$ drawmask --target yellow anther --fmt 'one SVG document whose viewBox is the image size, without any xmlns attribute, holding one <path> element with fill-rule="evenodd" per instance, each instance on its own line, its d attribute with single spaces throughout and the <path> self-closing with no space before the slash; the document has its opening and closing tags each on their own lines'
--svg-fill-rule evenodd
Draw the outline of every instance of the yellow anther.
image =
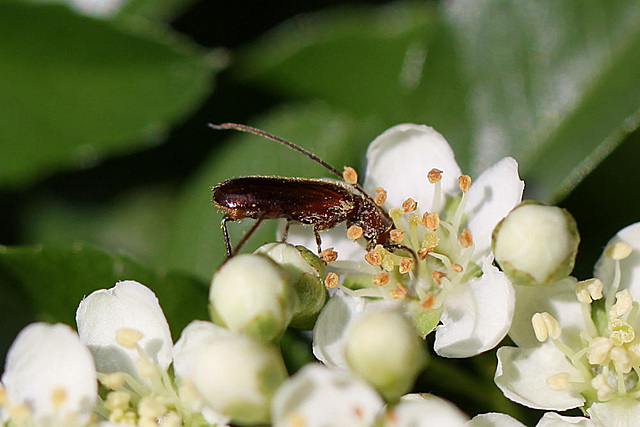
<svg viewBox="0 0 640 427">
<path fill-rule="evenodd" d="M 385 270 L 389 272 L 394 270 L 395 266 L 394 258 L 388 255 L 383 257 L 383 259 L 381 263 L 381 267 Z"/>
<path fill-rule="evenodd" d="M 374 190 L 376 194 L 374 198 L 374 203 L 375 201 L 376 205 L 381 206 L 386 202 L 387 196 L 387 192 L 384 188 L 380 187 L 376 187 Z"/>
<path fill-rule="evenodd" d="M 569 373 L 565 372 L 562 372 L 551 376 L 546 379 L 547 386 L 553 390 L 560 391 L 564 391 L 569 390 L 571 386 Z"/>
<path fill-rule="evenodd" d="M 331 272 L 326 275 L 324 283 L 326 288 L 329 289 L 335 288 L 338 284 L 338 280 L 339 280 L 338 276 L 335 272 Z"/>
<path fill-rule="evenodd" d="M 362 237 L 363 233 L 363 228 L 357 225 L 353 225 L 348 228 L 347 233 L 347 237 L 350 239 L 355 241 Z"/>
<path fill-rule="evenodd" d="M 135 364 L 139 373 L 141 377 L 145 378 L 149 378 L 153 376 L 155 372 L 155 368 L 152 362 L 144 357 L 141 357 L 136 360 Z"/>
<path fill-rule="evenodd" d="M 389 214 L 393 220 L 394 219 L 396 221 L 400 219 L 402 216 L 404 212 L 403 212 L 402 208 L 398 207 L 394 207 L 389 210 Z"/>
<path fill-rule="evenodd" d="M 431 247 L 422 246 L 417 252 L 417 255 L 420 260 L 425 260 L 429 252 L 433 251 L 433 248 Z"/>
<path fill-rule="evenodd" d="M 462 192 L 465 193 L 467 192 L 471 184 L 472 180 L 470 176 L 468 175 L 463 175 L 459 176 L 458 181 L 459 187 Z"/>
<path fill-rule="evenodd" d="M 431 294 L 432 293 L 428 293 L 420 302 L 421 307 L 427 310 L 432 308 L 435 304 L 435 300 Z"/>
<path fill-rule="evenodd" d="M 608 324 L 609 336 L 610 339 L 614 345 L 621 345 L 626 344 L 632 342 L 635 338 L 635 331 L 633 327 L 628 323 L 620 319 L 614 319 L 616 318 L 610 320 Z"/>
<path fill-rule="evenodd" d="M 407 294 L 407 290 L 402 284 L 398 283 L 395 289 L 391 290 L 390 294 L 393 299 L 399 299 L 404 298 Z"/>
<path fill-rule="evenodd" d="M 410 198 L 409 198 L 402 203 L 402 208 L 404 213 L 409 213 L 415 211 L 417 207 L 417 203 L 414 199 Z"/>
<path fill-rule="evenodd" d="M 365 261 L 374 266 L 379 266 L 382 262 L 382 256 L 379 251 L 373 250 L 364 255 Z"/>
<path fill-rule="evenodd" d="M 358 179 L 358 175 L 355 169 L 351 167 L 345 165 L 343 173 L 343 178 L 346 182 L 350 184 L 354 184 L 357 183 Z"/>
<path fill-rule="evenodd" d="M 597 374 L 591 381 L 591 385 L 596 391 L 598 400 L 603 401 L 607 401 L 612 397 L 614 393 L 614 389 L 609 385 L 607 381 L 607 377 L 603 374 Z"/>
<path fill-rule="evenodd" d="M 462 232 L 459 237 L 459 243 L 463 248 L 467 248 L 471 246 L 473 242 L 472 236 L 470 230 L 466 227 Z"/>
<path fill-rule="evenodd" d="M 587 359 L 591 365 L 602 365 L 608 363 L 609 359 L 609 353 L 613 347 L 613 343 L 608 338 L 604 337 L 596 337 L 590 342 L 587 353 Z"/>
<path fill-rule="evenodd" d="M 405 274 L 413 270 L 413 261 L 411 258 L 407 258 L 405 257 L 400 261 L 399 270 L 400 274 Z"/>
<path fill-rule="evenodd" d="M 610 353 L 610 357 L 612 361 L 617 372 L 625 374 L 630 372 L 633 366 L 631 359 L 628 353 L 624 347 L 616 346 L 612 348 Z"/>
<path fill-rule="evenodd" d="M 413 226 L 417 226 L 422 224 L 422 217 L 416 213 L 414 212 L 412 213 L 410 213 L 407 219 L 409 224 Z"/>
<path fill-rule="evenodd" d="M 67 399 L 67 390 L 61 387 L 55 387 L 51 392 L 51 401 L 54 407 L 57 406 L 61 406 Z"/>
<path fill-rule="evenodd" d="M 378 273 L 373 276 L 372 280 L 372 284 L 375 286 L 383 286 L 389 283 L 389 273 L 384 271 Z"/>
<path fill-rule="evenodd" d="M 559 323 L 553 316 L 546 312 L 541 313 L 535 313 L 532 317 L 532 324 L 536 338 L 541 342 L 545 341 L 549 338 L 556 339 L 560 337 L 561 333 L 561 329 Z"/>
<path fill-rule="evenodd" d="M 432 278 L 436 284 L 441 285 L 441 279 L 445 277 L 446 275 L 446 274 L 437 270 L 433 270 L 435 271 L 432 271 Z"/>
<path fill-rule="evenodd" d="M 431 231 L 427 233 L 426 233 L 422 241 L 422 246 L 427 247 L 433 248 L 437 246 L 439 243 L 439 238 L 436 232 L 432 231 Z"/>
<path fill-rule="evenodd" d="M 435 184 L 441 180 L 443 171 L 435 168 L 432 168 L 427 175 L 428 180 L 431 184 Z"/>
<path fill-rule="evenodd" d="M 130 328 L 121 328 L 116 331 L 116 342 L 121 346 L 128 349 L 134 349 L 137 345 L 140 340 L 143 336 L 142 332 L 136 329 Z"/>
<path fill-rule="evenodd" d="M 320 258 L 326 263 L 332 262 L 336 260 L 337 260 L 338 256 L 337 250 L 336 252 L 333 247 L 329 247 L 331 248 L 324 249 L 319 255 Z"/>
<path fill-rule="evenodd" d="M 597 278 L 593 278 L 587 280 L 581 281 L 576 284 L 576 294 L 577 298 L 581 303 L 586 304 L 590 304 L 593 300 L 597 300 L 602 298 L 603 283 Z"/>
<path fill-rule="evenodd" d="M 632 250 L 631 246 L 624 242 L 616 242 L 606 248 L 604 252 L 604 256 L 616 260 L 621 260 L 627 258 L 631 254 Z"/>
<path fill-rule="evenodd" d="M 463 271 L 463 267 L 459 264 L 455 263 L 456 264 L 452 264 L 451 268 L 454 272 L 459 273 L 461 273 Z"/>
<path fill-rule="evenodd" d="M 422 223 L 425 228 L 429 230 L 434 231 L 438 228 L 439 224 L 440 221 L 439 216 L 436 212 L 425 212 L 423 215 L 422 219 Z"/>
<path fill-rule="evenodd" d="M 124 375 L 120 372 L 114 372 L 112 373 L 104 374 L 100 376 L 100 382 L 106 387 L 112 389 L 118 388 L 124 385 L 125 381 Z"/>
<path fill-rule="evenodd" d="M 398 243 L 402 242 L 404 238 L 404 233 L 406 233 L 402 230 L 396 229 L 392 229 L 390 232 L 390 239 L 395 242 Z"/>
<path fill-rule="evenodd" d="M 633 300 L 630 293 L 628 289 L 625 289 L 616 293 L 616 302 L 610 309 L 608 314 L 610 318 L 619 318 L 624 315 L 630 312 L 633 306 Z"/>
<path fill-rule="evenodd" d="M 144 396 L 138 404 L 138 412 L 141 418 L 149 418 L 156 419 L 162 416 L 167 412 L 167 408 L 159 399 L 148 396 Z"/>
<path fill-rule="evenodd" d="M 108 393 L 104 402 L 104 406 L 110 411 L 120 410 L 121 411 L 125 411 L 128 407 L 131 399 L 131 395 L 127 392 L 121 391 L 112 391 Z"/>
</svg>

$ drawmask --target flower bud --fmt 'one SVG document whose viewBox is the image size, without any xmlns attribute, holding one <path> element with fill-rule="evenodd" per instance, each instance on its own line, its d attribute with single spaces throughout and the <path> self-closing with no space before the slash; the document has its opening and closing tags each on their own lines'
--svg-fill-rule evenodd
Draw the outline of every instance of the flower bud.
<svg viewBox="0 0 640 427">
<path fill-rule="evenodd" d="M 293 288 L 288 282 L 288 276 L 284 270 L 268 257 L 262 255 L 244 254 L 233 257 L 220 268 L 213 278 L 209 294 L 210 310 L 212 318 L 215 322 L 232 330 L 250 335 L 256 338 L 269 341 L 280 338 L 286 329 L 298 307 L 298 300 Z"/>
<path fill-rule="evenodd" d="M 347 333 L 345 352 L 348 364 L 355 371 L 361 375 L 377 389 L 388 402 L 394 402 L 411 388 L 418 374 L 426 364 L 426 354 L 423 346 L 411 321 L 400 311 L 392 307 L 373 308 L 359 316 L 350 327 Z"/>
<path fill-rule="evenodd" d="M 270 405 L 272 396 L 287 377 L 287 372 L 280 352 L 269 343 L 258 341 L 246 336 L 237 335 L 221 338 L 201 348 L 194 356 L 193 371 L 199 373 L 193 377 L 194 385 L 206 403 L 215 410 L 231 417 L 233 424 L 243 425 L 266 424 L 270 422 Z"/>
<path fill-rule="evenodd" d="M 299 300 L 298 311 L 294 313 L 290 326 L 301 329 L 312 329 L 319 313 L 327 301 L 328 293 L 324 283 L 324 264 L 321 259 L 303 246 L 295 246 L 285 243 L 267 243 L 256 250 L 255 254 L 263 254 L 272 259 L 288 273 L 289 282 L 293 287 Z"/>
<path fill-rule="evenodd" d="M 559 281 L 567 277 L 573 269 L 574 264 L 580 238 L 575 220 L 566 210 L 553 206 L 548 206 L 530 202 L 524 202 L 512 210 L 494 229 L 492 237 L 492 245 L 496 260 L 500 267 L 513 283 L 520 285 L 544 285 Z"/>
</svg>

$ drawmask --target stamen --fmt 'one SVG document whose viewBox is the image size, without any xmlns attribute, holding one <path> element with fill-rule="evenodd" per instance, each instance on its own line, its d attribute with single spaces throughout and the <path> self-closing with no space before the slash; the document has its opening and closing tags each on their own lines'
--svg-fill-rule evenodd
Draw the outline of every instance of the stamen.
<svg viewBox="0 0 640 427">
<path fill-rule="evenodd" d="M 389 273 L 383 271 L 378 273 L 373 276 L 372 281 L 373 285 L 376 286 L 382 286 L 386 285 L 389 281 Z"/>
<path fill-rule="evenodd" d="M 376 187 L 374 190 L 376 194 L 374 198 L 374 203 L 375 201 L 376 205 L 381 206 L 386 202 L 387 196 L 387 192 L 384 188 L 380 187 Z"/>
<path fill-rule="evenodd" d="M 587 358 L 590 364 L 595 365 L 601 365 L 606 363 L 609 359 L 609 353 L 613 347 L 613 343 L 608 338 L 604 337 L 597 337 L 592 340 L 588 347 Z"/>
<path fill-rule="evenodd" d="M 433 270 L 435 271 L 432 271 L 432 278 L 436 284 L 441 285 L 441 279 L 445 277 L 446 275 L 446 274 L 437 270 Z"/>
<path fill-rule="evenodd" d="M 128 349 L 134 349 L 137 345 L 140 340 L 143 336 L 142 332 L 136 329 L 130 328 L 121 328 L 116 331 L 116 342 L 121 346 Z"/>
<path fill-rule="evenodd" d="M 100 378 L 100 382 L 106 387 L 111 389 L 115 389 L 123 386 L 125 382 L 125 376 L 120 372 L 111 373 L 105 374 Z"/>
<path fill-rule="evenodd" d="M 470 176 L 468 175 L 463 175 L 459 176 L 458 181 L 459 187 L 462 192 L 465 193 L 467 192 L 471 184 L 472 180 Z"/>
<path fill-rule="evenodd" d="M 555 339 L 559 338 L 561 334 L 561 329 L 557 320 L 547 312 L 537 313 L 533 315 L 531 320 L 535 335 L 538 341 L 542 342 L 546 341 L 548 337 Z"/>
<path fill-rule="evenodd" d="M 601 401 L 607 401 L 612 397 L 614 393 L 614 389 L 608 385 L 607 381 L 607 377 L 603 374 L 597 374 L 591 381 L 591 386 L 596 390 L 597 394 L 597 398 Z"/>
<path fill-rule="evenodd" d="M 130 393 L 122 391 L 112 391 L 107 394 L 104 404 L 107 409 L 112 412 L 118 410 L 123 411 L 127 410 L 131 399 Z"/>
<path fill-rule="evenodd" d="M 597 278 L 593 278 L 587 280 L 581 281 L 576 284 L 576 294 L 577 298 L 581 303 L 586 304 L 590 304 L 593 300 L 597 300 L 602 298 L 603 283 Z"/>
<path fill-rule="evenodd" d="M 350 184 L 354 184 L 357 183 L 358 179 L 358 175 L 355 169 L 351 167 L 345 165 L 343 173 L 343 178 L 346 182 Z"/>
<path fill-rule="evenodd" d="M 403 202 L 402 207 L 404 213 L 409 213 L 415 211 L 417 207 L 417 203 L 414 199 L 410 198 L 409 198 Z"/>
<path fill-rule="evenodd" d="M 339 280 L 338 276 L 335 272 L 331 272 L 326 275 L 324 283 L 326 288 L 329 289 L 335 288 L 338 284 L 338 280 Z"/>
<path fill-rule="evenodd" d="M 473 243 L 473 241 L 471 233 L 469 229 L 465 228 L 459 236 L 459 243 L 463 248 L 467 248 L 471 246 Z"/>
<path fill-rule="evenodd" d="M 403 212 L 402 208 L 396 207 L 389 209 L 389 214 L 392 219 L 396 222 L 401 218 L 404 212 Z"/>
<path fill-rule="evenodd" d="M 402 242 L 402 241 L 404 237 L 404 231 L 399 229 L 392 229 L 390 232 L 390 239 L 395 242 L 398 243 Z"/>
<path fill-rule="evenodd" d="M 420 301 L 420 305 L 426 310 L 430 309 L 434 306 L 435 302 L 435 299 L 430 292 Z"/>
<path fill-rule="evenodd" d="M 337 250 L 336 252 L 333 247 L 331 247 L 322 251 L 319 255 L 320 258 L 326 263 L 332 262 L 336 260 L 337 260 L 338 256 Z"/>
<path fill-rule="evenodd" d="M 363 233 L 363 228 L 357 225 L 351 225 L 347 231 L 347 237 L 350 239 L 355 241 L 362 237 Z"/>
<path fill-rule="evenodd" d="M 569 379 L 569 373 L 565 372 L 562 372 L 551 376 L 546 379 L 547 386 L 553 390 L 560 391 L 565 391 L 570 389 L 571 385 Z"/>
<path fill-rule="evenodd" d="M 374 266 L 378 266 L 381 265 L 382 261 L 382 256 L 379 251 L 373 250 L 364 255 L 366 256 L 363 258 L 370 264 Z"/>
<path fill-rule="evenodd" d="M 419 215 L 415 213 L 410 213 L 407 219 L 409 224 L 415 227 L 422 224 L 422 217 Z"/>
<path fill-rule="evenodd" d="M 51 401 L 54 407 L 57 406 L 61 406 L 67 399 L 67 392 L 64 388 L 60 387 L 55 387 L 51 392 Z"/>
<path fill-rule="evenodd" d="M 395 267 L 395 265 L 393 257 L 389 255 L 385 255 L 387 256 L 384 256 L 381 264 L 381 267 L 385 270 L 390 272 L 391 270 L 392 272 Z"/>
<path fill-rule="evenodd" d="M 439 243 L 439 238 L 436 232 L 431 231 L 431 232 L 426 233 L 424 237 L 423 236 L 422 246 L 433 248 L 435 248 Z"/>
<path fill-rule="evenodd" d="M 138 412 L 141 417 L 145 418 L 156 419 L 164 415 L 167 411 L 166 406 L 162 404 L 159 400 L 154 398 L 150 396 L 144 396 L 140 401 L 138 405 Z"/>
<path fill-rule="evenodd" d="M 616 293 L 616 302 L 610 309 L 608 313 L 610 318 L 619 318 L 624 315 L 631 311 L 633 304 L 633 300 L 630 293 L 628 289 L 625 289 Z"/>
<path fill-rule="evenodd" d="M 463 267 L 460 264 L 454 263 L 451 267 L 454 272 L 461 273 L 463 271 Z"/>
<path fill-rule="evenodd" d="M 423 215 L 423 219 L 422 223 L 425 228 L 432 231 L 435 231 L 438 227 L 440 220 L 439 215 L 435 212 L 425 212 Z"/>
<path fill-rule="evenodd" d="M 399 271 L 401 274 L 405 274 L 413 270 L 413 260 L 410 258 L 403 258 L 400 262 Z"/>
<path fill-rule="evenodd" d="M 438 182 L 442 179 L 442 175 L 443 171 L 435 168 L 432 168 L 427 175 L 428 181 L 432 184 L 434 184 Z"/>
<path fill-rule="evenodd" d="M 630 372 L 632 368 L 632 363 L 628 353 L 623 347 L 613 347 L 610 353 L 610 357 L 613 363 L 615 368 L 618 373 L 626 374 Z"/>
<path fill-rule="evenodd" d="M 621 260 L 627 258 L 631 254 L 632 250 L 631 246 L 624 242 L 616 242 L 606 248 L 604 252 L 604 256 L 616 260 Z"/>
<path fill-rule="evenodd" d="M 626 322 L 620 319 L 611 319 L 608 324 L 608 328 L 610 332 L 610 339 L 614 345 L 621 345 L 626 344 L 632 342 L 635 338 L 635 331 L 633 327 Z"/>
<path fill-rule="evenodd" d="M 396 288 L 390 291 L 390 294 L 393 299 L 399 299 L 404 298 L 407 294 L 407 290 L 402 284 L 398 283 Z"/>
<path fill-rule="evenodd" d="M 423 246 L 417 251 L 417 255 L 420 261 L 421 260 L 425 260 L 429 252 L 433 251 L 433 248 L 431 247 L 427 247 Z"/>
<path fill-rule="evenodd" d="M 155 373 L 155 367 L 146 357 L 141 357 L 136 360 L 135 364 L 138 371 L 141 377 L 146 378 L 151 378 Z"/>
<path fill-rule="evenodd" d="M 178 427 L 182 426 L 182 419 L 176 412 L 172 411 L 164 415 L 161 420 L 159 424 L 160 427 Z"/>
</svg>

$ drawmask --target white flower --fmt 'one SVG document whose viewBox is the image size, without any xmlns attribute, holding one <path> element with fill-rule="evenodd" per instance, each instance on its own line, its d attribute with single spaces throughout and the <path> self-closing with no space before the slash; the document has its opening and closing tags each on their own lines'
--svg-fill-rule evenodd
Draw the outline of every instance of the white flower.
<svg viewBox="0 0 640 427">
<path fill-rule="evenodd" d="M 337 248 L 339 259 L 330 265 L 343 276 L 345 285 L 353 283 L 359 290 L 342 289 L 351 295 L 390 299 L 406 297 L 408 310 L 412 312 L 422 335 L 429 333 L 437 324 L 435 349 L 438 354 L 448 357 L 466 357 L 475 355 L 494 347 L 507 334 L 513 313 L 514 297 L 513 287 L 505 275 L 492 265 L 491 234 L 495 226 L 521 199 L 524 184 L 518 177 L 517 164 L 513 158 L 504 158 L 486 171 L 469 186 L 470 177 L 460 177 L 460 171 L 451 149 L 443 137 L 430 127 L 406 124 L 388 129 L 371 143 L 367 152 L 367 165 L 364 188 L 372 194 L 379 194 L 378 201 L 386 200 L 385 205 L 398 231 L 394 237 L 398 243 L 411 249 L 421 260 L 413 267 L 413 259 L 402 257 L 400 251 L 390 252 L 379 245 L 367 255 L 367 261 L 375 267 L 362 262 L 365 251 L 346 237 L 343 229 L 335 229 L 322 234 L 323 246 Z M 313 247 L 313 239 L 308 235 L 300 236 L 299 228 L 293 234 L 308 247 Z M 325 325 L 332 329 L 346 329 L 337 319 Z M 416 273 L 415 279 L 408 278 Z"/>
<path fill-rule="evenodd" d="M 382 418 L 384 427 L 402 427 L 406 426 L 419 427 L 462 427 L 467 426 L 468 417 L 458 408 L 450 402 L 441 398 L 432 395 L 416 394 L 410 394 L 402 397 L 401 401 L 393 407 L 388 409 Z"/>
<path fill-rule="evenodd" d="M 90 352 L 80 341 L 76 333 L 68 325 L 56 324 L 34 323 L 23 329 L 16 338 L 8 352 L 2 381 L 6 400 L 2 409 L 2 420 L 10 420 L 12 426 L 28 425 L 49 426 L 83 426 L 89 423 L 98 398 L 96 375 L 93 359 Z"/>
<path fill-rule="evenodd" d="M 487 413 L 476 416 L 466 424 L 466 427 L 525 427 L 525 425 L 508 415 L 499 413 Z M 546 412 L 536 425 L 536 427 L 569 427 L 573 426 L 584 427 L 595 427 L 595 423 L 590 419 L 583 417 L 572 417 L 564 416 L 551 412 Z"/>
<path fill-rule="evenodd" d="M 576 283 L 575 279 L 568 279 L 563 282 L 543 287 L 517 287 L 517 308 L 510 336 L 519 347 L 503 347 L 498 350 L 498 366 L 494 380 L 508 398 L 524 405 L 539 409 L 561 410 L 582 407 L 597 425 L 611 425 L 613 419 L 616 425 L 636 425 L 640 408 L 640 386 L 637 373 L 640 369 L 640 347 L 638 303 L 633 296 L 640 284 L 638 251 L 632 249 L 640 247 L 640 222 L 620 231 L 607 247 L 596 268 L 596 278 Z"/>
</svg>

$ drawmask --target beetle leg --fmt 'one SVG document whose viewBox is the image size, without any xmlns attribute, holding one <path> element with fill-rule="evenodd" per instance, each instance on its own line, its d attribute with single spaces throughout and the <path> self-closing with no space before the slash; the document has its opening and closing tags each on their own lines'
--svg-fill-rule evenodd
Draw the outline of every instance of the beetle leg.
<svg viewBox="0 0 640 427">
<path fill-rule="evenodd" d="M 243 237 L 237 245 L 235 249 L 232 254 L 232 255 L 236 255 L 240 249 L 246 242 L 255 231 L 258 227 L 264 218 L 262 217 L 258 217 L 255 223 Z"/>
<path fill-rule="evenodd" d="M 281 240 L 282 243 L 286 242 L 286 238 L 287 239 L 290 227 L 290 223 L 291 222 L 287 221 L 285 226 L 283 234 Z"/>
<path fill-rule="evenodd" d="M 322 252 L 321 247 L 321 240 L 317 227 L 317 225 L 314 225 L 313 230 L 317 246 L 318 256 Z"/>
<path fill-rule="evenodd" d="M 232 256 L 232 250 L 228 233 L 226 222 L 230 219 L 225 216 L 222 220 L 221 227 L 223 231 L 223 234 L 225 246 L 227 254 L 227 258 L 233 257 Z"/>
</svg>

